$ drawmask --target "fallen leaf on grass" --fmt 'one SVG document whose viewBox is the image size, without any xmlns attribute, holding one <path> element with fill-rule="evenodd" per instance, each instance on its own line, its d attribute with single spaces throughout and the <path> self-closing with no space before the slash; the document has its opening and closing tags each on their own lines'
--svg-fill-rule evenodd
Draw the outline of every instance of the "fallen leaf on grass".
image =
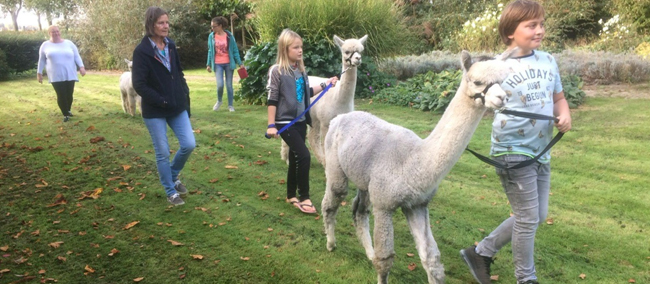
<svg viewBox="0 0 650 284">
<path fill-rule="evenodd" d="M 90 143 L 97 143 L 105 140 L 105 138 L 100 136 L 93 138 L 90 139 Z"/>
<path fill-rule="evenodd" d="M 176 246 L 182 246 L 183 244 L 179 242 L 172 240 L 166 240 L 169 242 L 173 245 Z"/>
<path fill-rule="evenodd" d="M 93 268 L 88 265 L 86 265 L 84 269 L 86 272 L 84 273 L 93 273 L 96 271 Z"/>
<path fill-rule="evenodd" d="M 55 248 L 61 247 L 59 246 L 65 242 L 61 241 L 56 241 L 58 242 L 53 242 L 48 244 L 50 247 Z"/>
<path fill-rule="evenodd" d="M 48 184 L 45 180 L 41 179 L 42 184 L 36 184 L 35 186 L 38 188 L 47 187 L 48 185 Z"/>
<path fill-rule="evenodd" d="M 122 165 L 122 167 L 124 170 L 125 171 L 126 171 L 132 167 L 129 165 Z"/>
<path fill-rule="evenodd" d="M 6 252 L 9 248 L 8 245 L 7 245 L 0 247 L 0 251 Z"/>
<path fill-rule="evenodd" d="M 49 204 L 45 207 L 53 207 L 55 206 L 67 204 L 67 200 L 65 198 L 62 194 L 57 194 L 55 197 L 56 201 L 54 202 L 55 203 Z"/>
<path fill-rule="evenodd" d="M 141 221 L 134 221 L 126 225 L 123 229 L 123 230 L 127 230 L 138 224 Z"/>
<path fill-rule="evenodd" d="M 139 282 L 143 280 L 145 278 L 143 277 L 139 277 L 132 280 L 135 282 Z"/>
<path fill-rule="evenodd" d="M 6 273 L 12 271 L 9 269 L 2 269 L 1 271 L 0 269 L 0 274 Z"/>
<path fill-rule="evenodd" d="M 57 256 L 57 259 L 63 262 L 65 262 L 67 259 L 66 258 L 61 256 Z"/>
<path fill-rule="evenodd" d="M 82 200 L 86 198 L 89 198 L 96 199 L 100 197 L 99 195 L 103 190 L 103 188 L 96 188 L 96 189 L 92 191 L 88 191 L 82 192 L 81 193 L 82 196 L 78 198 L 78 200 Z"/>
<path fill-rule="evenodd" d="M 412 271 L 418 266 L 414 263 L 410 263 L 408 266 L 408 268 L 411 272 Z"/>
<path fill-rule="evenodd" d="M 95 126 L 92 125 L 90 126 L 85 130 L 87 131 L 91 131 L 95 130 Z"/>
<path fill-rule="evenodd" d="M 584 280 L 586 278 L 586 274 L 582 273 L 579 275 L 579 279 L 580 278 Z"/>
<path fill-rule="evenodd" d="M 238 169 L 238 167 L 233 165 L 226 165 L 225 168 L 228 169 Z"/>
<path fill-rule="evenodd" d="M 108 255 L 108 256 L 112 256 L 118 253 L 120 251 L 115 248 L 113 248 L 109 254 Z"/>
<path fill-rule="evenodd" d="M 146 196 L 146 194 L 144 193 L 140 193 L 138 194 L 142 197 L 139 198 L 139 200 L 143 200 Z"/>
<path fill-rule="evenodd" d="M 492 281 L 498 281 L 499 279 L 499 275 L 491 275 L 490 278 Z"/>
<path fill-rule="evenodd" d="M 251 257 L 240 257 L 241 260 L 248 261 L 250 258 Z"/>
<path fill-rule="evenodd" d="M 191 255 L 193 259 L 198 260 L 202 260 L 204 257 L 201 255 Z"/>
<path fill-rule="evenodd" d="M 38 271 L 38 274 L 45 274 L 46 272 L 46 270 L 42 269 Z"/>
<path fill-rule="evenodd" d="M 218 181 L 220 179 L 216 178 L 214 179 L 212 179 L 208 182 L 213 183 L 214 183 Z"/>
<path fill-rule="evenodd" d="M 546 222 L 548 225 L 552 225 L 554 224 L 554 220 L 551 218 L 547 218 Z"/>
<path fill-rule="evenodd" d="M 635 279 L 630 279 L 629 278 L 628 283 L 636 283 Z"/>
<path fill-rule="evenodd" d="M 266 161 L 262 160 L 258 160 L 254 162 L 254 164 L 259 165 L 263 165 L 269 163 Z"/>
<path fill-rule="evenodd" d="M 406 255 L 409 257 L 413 257 L 415 255 L 412 253 L 407 253 Z"/>
</svg>

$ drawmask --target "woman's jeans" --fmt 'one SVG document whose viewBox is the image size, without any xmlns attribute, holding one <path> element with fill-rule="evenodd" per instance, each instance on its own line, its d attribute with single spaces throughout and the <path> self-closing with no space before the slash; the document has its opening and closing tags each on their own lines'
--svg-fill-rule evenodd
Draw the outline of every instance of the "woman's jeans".
<svg viewBox="0 0 650 284">
<path fill-rule="evenodd" d="M 550 187 L 550 164 L 535 163 L 526 167 L 510 170 L 496 169 L 512 209 L 514 215 L 504 221 L 492 232 L 478 244 L 476 251 L 479 255 L 493 257 L 507 242 L 512 242 L 512 250 L 515 269 L 515 275 L 519 283 L 531 280 L 537 280 L 534 262 L 534 240 L 537 226 L 546 220 L 547 215 Z M 530 157 L 523 155 L 505 155 L 494 158 L 499 162 L 512 166 L 520 162 L 531 159 Z"/>
<path fill-rule="evenodd" d="M 216 76 L 217 84 L 217 92 L 218 102 L 222 101 L 223 92 L 224 84 L 224 72 L 225 76 L 228 99 L 228 106 L 233 106 L 233 71 L 230 67 L 229 63 L 225 64 L 215 64 L 215 69 L 214 71 Z"/>
<path fill-rule="evenodd" d="M 61 111 L 64 116 L 68 116 L 70 112 L 73 100 L 73 96 L 75 81 L 61 81 L 59 82 L 52 82 L 52 85 L 57 95 L 57 102 L 59 107 Z"/>
<path fill-rule="evenodd" d="M 144 118 L 145 124 L 149 131 L 154 147 L 156 158 L 156 162 L 160 181 L 166 191 L 167 197 L 177 193 L 174 186 L 179 174 L 195 147 L 195 139 L 188 115 L 187 110 L 173 117 L 161 118 Z M 170 149 L 167 136 L 167 124 L 170 127 L 178 139 L 180 147 L 170 165 Z"/>
<path fill-rule="evenodd" d="M 306 120 L 301 122 L 297 122 L 280 134 L 282 138 L 289 147 L 290 151 L 289 156 L 289 163 L 287 177 L 287 200 L 296 197 L 296 190 L 298 190 L 299 198 L 301 202 L 307 199 L 310 199 L 309 192 L 309 180 L 310 164 L 311 160 L 310 153 L 305 143 L 305 140 L 307 127 Z M 280 129 L 286 125 L 279 125 L 276 126 Z"/>
</svg>

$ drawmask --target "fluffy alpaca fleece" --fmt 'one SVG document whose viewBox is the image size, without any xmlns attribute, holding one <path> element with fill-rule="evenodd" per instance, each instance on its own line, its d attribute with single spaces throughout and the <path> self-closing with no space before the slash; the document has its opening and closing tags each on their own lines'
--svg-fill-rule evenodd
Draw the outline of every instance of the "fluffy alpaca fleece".
<svg viewBox="0 0 650 284">
<path fill-rule="evenodd" d="M 346 39 L 345 41 L 335 35 L 333 39 L 336 45 L 341 49 L 342 70 L 348 70 L 341 77 L 335 86 L 331 87 L 315 105 L 310 110 L 310 115 L 312 120 L 312 124 L 307 137 L 313 154 L 321 164 L 325 165 L 325 159 L 323 147 L 324 142 L 324 138 L 329 128 L 330 121 L 339 114 L 347 113 L 354 110 L 354 97 L 357 81 L 357 70 L 362 61 L 362 53 L 368 36 L 366 35 L 359 39 Z M 314 76 L 310 76 L 309 80 L 312 85 L 317 85 L 328 79 Z M 282 159 L 288 161 L 287 157 L 289 153 L 288 146 L 283 141 L 281 152 Z M 320 93 L 311 98 L 313 101 Z"/>
<path fill-rule="evenodd" d="M 325 139 L 326 173 L 326 191 L 321 207 L 327 238 L 327 250 L 335 249 L 335 217 L 339 206 L 347 194 L 348 181 L 352 181 L 358 188 L 352 207 L 356 232 L 365 250 L 367 256 L 372 262 L 378 275 L 378 283 L 387 283 L 394 256 L 393 230 L 392 217 L 395 210 L 401 208 L 407 219 L 422 265 L 428 276 L 428 283 L 444 283 L 444 268 L 440 258 L 440 252 L 431 232 L 427 205 L 435 194 L 440 182 L 458 160 L 471 138 L 486 110 L 503 106 L 506 94 L 499 85 L 511 70 L 504 61 L 513 53 L 509 50 L 497 59 L 474 62 L 468 52 L 462 51 L 461 58 L 463 77 L 459 88 L 442 117 L 430 135 L 424 140 L 410 130 L 387 122 L 365 112 L 357 111 L 340 115 L 333 119 Z M 374 249 L 369 230 L 369 215 L 371 208 L 374 216 Z M 491 83 L 496 83 L 484 93 L 484 89 Z"/>
<path fill-rule="evenodd" d="M 140 106 L 140 113 L 142 113 L 141 106 L 141 98 L 136 92 L 133 87 L 132 82 L 131 75 L 131 71 L 125 72 L 121 75 L 119 83 L 121 94 L 123 110 L 126 113 L 130 114 L 131 116 L 135 116 L 136 110 L 136 104 Z M 132 60 L 124 59 L 128 66 L 130 71 L 132 67 Z"/>
</svg>

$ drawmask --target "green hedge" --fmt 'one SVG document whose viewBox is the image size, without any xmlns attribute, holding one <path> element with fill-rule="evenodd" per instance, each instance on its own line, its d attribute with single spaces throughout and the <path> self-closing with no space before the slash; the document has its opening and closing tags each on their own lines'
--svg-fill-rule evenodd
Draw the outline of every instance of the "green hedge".
<svg viewBox="0 0 650 284">
<path fill-rule="evenodd" d="M 378 102 L 394 105 L 411 107 L 425 111 L 444 111 L 454 96 L 460 84 L 462 77 L 462 70 L 454 70 L 456 71 L 429 72 L 425 74 L 419 74 L 394 87 L 381 90 L 373 99 Z M 586 95 L 582 90 L 583 82 L 579 76 L 573 75 L 561 77 L 564 93 L 569 104 L 570 108 L 575 108 L 582 104 Z"/>
<path fill-rule="evenodd" d="M 3 65 L 0 59 L 0 72 L 18 73 L 37 68 L 40 46 L 46 39 L 43 34 L 39 33 L 11 32 L 2 32 L 0 35 L 0 48 L 6 55 L 6 67 L 1 66 Z"/>
</svg>

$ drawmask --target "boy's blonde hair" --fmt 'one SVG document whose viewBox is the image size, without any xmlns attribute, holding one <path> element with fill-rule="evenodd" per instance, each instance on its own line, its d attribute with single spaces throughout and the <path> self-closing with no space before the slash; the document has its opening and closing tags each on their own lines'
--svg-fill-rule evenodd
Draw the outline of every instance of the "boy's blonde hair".
<svg viewBox="0 0 650 284">
<path fill-rule="evenodd" d="M 288 73 L 291 72 L 290 62 L 288 57 L 289 47 L 293 44 L 295 40 L 302 40 L 302 38 L 295 32 L 287 28 L 282 31 L 278 39 L 277 45 L 278 47 L 278 53 L 276 61 L 276 64 L 279 65 L 279 70 L 281 74 L 284 70 Z M 301 58 L 297 63 L 298 64 L 298 68 L 301 72 L 305 72 L 304 62 Z"/>
<path fill-rule="evenodd" d="M 499 21 L 498 29 L 500 37 L 505 45 L 509 47 L 513 40 L 507 37 L 513 35 L 518 26 L 521 22 L 544 17 L 545 14 L 544 9 L 538 2 L 531 0 L 517 0 L 508 4 L 503 11 Z"/>
</svg>

